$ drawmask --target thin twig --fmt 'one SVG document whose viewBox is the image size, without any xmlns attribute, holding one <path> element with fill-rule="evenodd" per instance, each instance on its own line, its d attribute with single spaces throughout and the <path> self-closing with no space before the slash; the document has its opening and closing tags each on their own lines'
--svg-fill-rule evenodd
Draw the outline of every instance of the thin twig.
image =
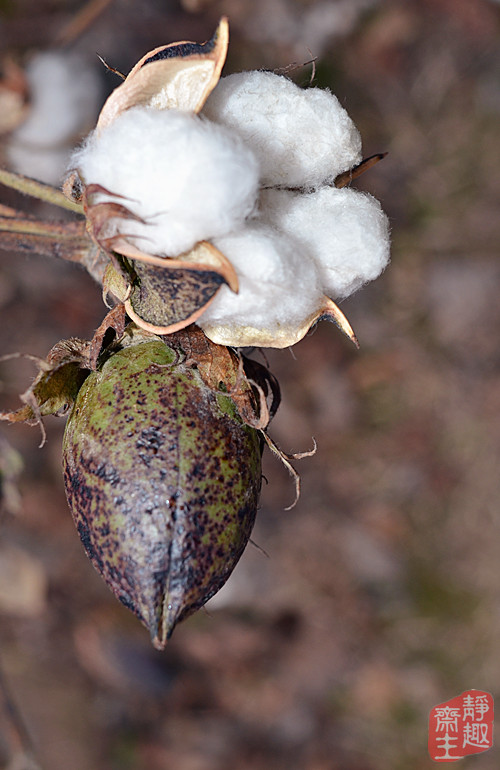
<svg viewBox="0 0 500 770">
<path fill-rule="evenodd" d="M 378 153 L 362 160 L 362 161 L 351 169 L 338 175 L 334 181 L 334 186 L 337 188 L 341 188 L 346 186 L 375 165 L 381 160 L 387 156 L 387 151 L 382 153 Z"/>
<path fill-rule="evenodd" d="M 81 204 L 68 200 L 60 190 L 51 186 L 25 176 L 0 168 L 0 183 L 10 188 L 43 201 L 78 214 L 83 214 L 83 208 Z"/>
</svg>

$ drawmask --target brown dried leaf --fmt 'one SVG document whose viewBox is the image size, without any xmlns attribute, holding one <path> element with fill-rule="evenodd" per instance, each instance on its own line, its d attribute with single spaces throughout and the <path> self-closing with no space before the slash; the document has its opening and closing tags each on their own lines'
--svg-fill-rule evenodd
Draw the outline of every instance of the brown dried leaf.
<svg viewBox="0 0 500 770">
<path fill-rule="evenodd" d="M 123 304 L 119 304 L 108 313 L 96 331 L 90 344 L 87 360 L 88 368 L 94 372 L 97 368 L 97 362 L 105 344 L 109 331 L 113 331 L 116 338 L 120 338 L 124 334 L 126 318 L 125 308 Z"/>
<path fill-rule="evenodd" d="M 39 424 L 45 438 L 41 417 L 48 415 L 60 415 L 66 413 L 74 401 L 79 390 L 88 373 L 84 368 L 89 356 L 90 343 L 76 338 L 58 342 L 50 351 L 45 361 L 39 360 L 39 373 L 29 389 L 19 397 L 25 405 L 14 412 L 0 412 L 0 420 L 6 420 L 10 422 L 27 422 L 34 421 Z"/>
<path fill-rule="evenodd" d="M 186 364 L 196 366 L 205 384 L 212 390 L 226 393 L 232 398 L 244 423 L 254 428 L 262 430 L 267 426 L 277 410 L 280 400 L 280 390 L 276 378 L 264 367 L 255 361 L 248 359 L 234 350 L 211 342 L 197 326 L 191 326 L 178 332 L 176 336 L 186 356 Z M 268 408 L 267 399 L 268 395 L 272 395 L 271 406 Z"/>
</svg>

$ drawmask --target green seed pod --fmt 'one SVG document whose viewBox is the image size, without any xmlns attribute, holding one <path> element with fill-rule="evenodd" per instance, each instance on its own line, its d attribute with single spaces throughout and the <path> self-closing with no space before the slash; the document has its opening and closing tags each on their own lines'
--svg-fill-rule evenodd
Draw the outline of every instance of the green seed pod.
<svg viewBox="0 0 500 770">
<path fill-rule="evenodd" d="M 154 646 L 162 650 L 176 624 L 199 608 L 223 586 L 244 550 L 253 526 L 261 484 L 262 432 L 248 424 L 250 412 L 258 425 L 257 389 L 266 395 L 268 389 L 263 376 L 263 386 L 255 385 L 255 363 L 252 369 L 252 388 L 243 372 L 242 359 L 233 352 L 209 342 L 199 330 L 186 330 L 163 339 L 137 331 L 127 337 L 97 370 L 89 375 L 80 389 L 66 426 L 63 449 L 66 495 L 86 553 L 117 597 L 149 628 Z"/>
</svg>

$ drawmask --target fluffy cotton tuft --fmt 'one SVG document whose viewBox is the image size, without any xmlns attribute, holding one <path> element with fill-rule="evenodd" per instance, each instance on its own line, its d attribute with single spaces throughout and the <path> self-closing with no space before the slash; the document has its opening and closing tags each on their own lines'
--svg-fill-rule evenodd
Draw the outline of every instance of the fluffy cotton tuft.
<svg viewBox="0 0 500 770">
<path fill-rule="evenodd" d="M 388 221 L 377 200 L 371 196 L 348 188 L 339 189 L 324 187 L 312 193 L 302 194 L 281 190 L 264 190 L 261 196 L 262 218 L 299 243 L 305 259 L 311 255 L 316 264 L 324 293 L 333 299 L 347 297 L 365 283 L 378 277 L 389 261 L 390 246 Z"/>
<path fill-rule="evenodd" d="M 245 345 L 263 344 L 262 339 L 272 337 L 277 341 L 282 337 L 290 338 L 290 329 L 301 326 L 319 307 L 323 296 L 314 265 L 303 258 L 296 243 L 284 234 L 276 232 L 272 227 L 252 222 L 237 232 L 215 241 L 215 245 L 231 262 L 237 271 L 239 282 L 238 294 L 223 286 L 198 323 L 211 339 L 222 344 L 239 344 L 239 335 L 243 336 Z"/>
<path fill-rule="evenodd" d="M 303 90 L 287 78 L 269 72 L 251 71 L 231 75 L 220 80 L 204 106 L 203 113 L 210 119 L 226 126 L 238 134 L 253 151 L 261 164 L 261 183 L 266 186 L 300 187 L 311 189 L 332 181 L 339 174 L 351 168 L 361 160 L 361 138 L 353 122 L 336 97 L 328 91 L 315 88 Z"/>
<path fill-rule="evenodd" d="M 259 166 L 251 150 L 236 136 L 223 127 L 208 122 L 195 115 L 177 111 L 158 111 L 137 106 L 125 112 L 99 133 L 94 132 L 83 147 L 73 155 L 71 166 L 77 168 L 85 184 L 99 184 L 120 198 L 113 199 L 144 220 L 145 224 L 131 220 L 114 220 L 116 230 L 140 240 L 139 247 L 153 254 L 176 256 L 191 249 L 197 242 L 222 236 L 238 228 L 255 207 L 258 189 Z M 112 200 L 102 195 L 100 200 Z"/>
</svg>

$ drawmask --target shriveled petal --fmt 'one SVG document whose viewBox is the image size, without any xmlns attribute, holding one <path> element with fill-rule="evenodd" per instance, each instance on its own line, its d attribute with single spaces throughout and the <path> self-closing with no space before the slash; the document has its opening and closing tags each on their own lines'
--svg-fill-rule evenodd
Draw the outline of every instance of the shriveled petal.
<svg viewBox="0 0 500 770">
<path fill-rule="evenodd" d="M 122 84 L 112 92 L 101 111 L 97 126 L 98 132 L 112 123 L 120 114 L 134 106 L 146 106 L 161 110 L 170 109 L 198 112 L 217 83 L 226 58 L 229 32 L 227 18 L 223 16 L 212 39 L 203 44 L 199 44 L 185 41 L 157 48 L 149 52 L 136 64 Z"/>
</svg>

